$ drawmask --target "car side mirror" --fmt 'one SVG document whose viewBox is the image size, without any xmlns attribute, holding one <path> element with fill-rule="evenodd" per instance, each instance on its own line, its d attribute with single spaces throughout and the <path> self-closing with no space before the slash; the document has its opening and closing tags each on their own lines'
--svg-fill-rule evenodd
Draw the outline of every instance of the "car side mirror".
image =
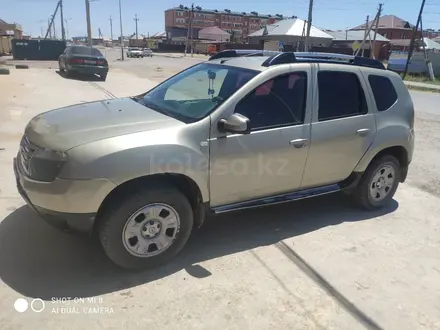
<svg viewBox="0 0 440 330">
<path fill-rule="evenodd" d="M 240 133 L 249 133 L 251 129 L 250 122 L 250 121 L 247 117 L 237 113 L 234 113 L 226 119 L 221 119 L 218 123 L 218 128 L 221 132 Z"/>
</svg>

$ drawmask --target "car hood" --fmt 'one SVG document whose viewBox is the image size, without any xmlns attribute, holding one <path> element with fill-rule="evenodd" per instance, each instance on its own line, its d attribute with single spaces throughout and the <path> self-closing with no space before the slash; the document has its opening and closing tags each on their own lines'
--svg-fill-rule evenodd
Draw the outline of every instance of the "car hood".
<svg viewBox="0 0 440 330">
<path fill-rule="evenodd" d="M 26 128 L 25 133 L 29 140 L 37 146 L 49 148 L 58 151 L 66 151 L 74 147 L 91 142 L 122 135 L 145 131 L 167 128 L 174 126 L 186 125 L 182 122 L 153 110 L 138 103 L 129 98 L 116 99 L 99 101 L 79 104 L 53 110 L 38 115 L 32 119 Z"/>
</svg>

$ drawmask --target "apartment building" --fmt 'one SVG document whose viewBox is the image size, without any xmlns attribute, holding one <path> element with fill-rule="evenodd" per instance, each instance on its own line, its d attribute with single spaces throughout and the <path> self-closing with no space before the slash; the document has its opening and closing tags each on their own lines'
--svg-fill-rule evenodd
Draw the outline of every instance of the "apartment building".
<svg viewBox="0 0 440 330">
<path fill-rule="evenodd" d="M 205 9 L 198 6 L 194 7 L 193 18 L 193 34 L 194 38 L 198 38 L 198 31 L 204 28 L 215 26 L 233 35 L 236 40 L 245 40 L 249 34 L 260 29 L 262 26 L 274 23 L 284 18 L 280 14 L 272 15 L 263 15 L 256 12 L 234 12 L 228 9 L 221 10 L 211 9 Z M 187 35 L 191 13 L 191 8 L 181 5 L 178 7 L 172 8 L 165 11 L 165 28 L 168 39 L 174 41 L 183 40 Z"/>
<path fill-rule="evenodd" d="M 436 29 L 427 29 L 423 31 L 423 37 L 429 38 L 431 39 L 440 38 L 440 29 L 434 30 Z"/>
</svg>

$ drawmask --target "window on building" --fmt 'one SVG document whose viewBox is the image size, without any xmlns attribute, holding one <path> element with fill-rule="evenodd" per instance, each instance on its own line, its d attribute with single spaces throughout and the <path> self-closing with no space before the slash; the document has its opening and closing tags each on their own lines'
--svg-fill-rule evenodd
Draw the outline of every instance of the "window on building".
<svg viewBox="0 0 440 330">
<path fill-rule="evenodd" d="M 395 104 L 398 98 L 397 93 L 391 81 L 386 77 L 374 75 L 369 75 L 368 79 L 372 90 L 378 111 L 383 111 L 388 110 L 391 106 Z"/>
<path fill-rule="evenodd" d="M 320 71 L 318 75 L 319 105 L 318 117 L 320 121 L 328 120 L 352 116 L 364 114 L 368 113 L 368 107 L 366 101 L 364 92 L 357 75 L 350 72 L 328 71 Z"/>
<path fill-rule="evenodd" d="M 244 98 L 236 107 L 235 112 L 243 115 L 250 119 L 251 125 L 253 130 L 259 130 L 282 126 L 303 124 L 304 120 L 307 94 L 307 74 L 303 72 L 290 73 L 292 74 L 283 75 L 265 82 Z"/>
</svg>

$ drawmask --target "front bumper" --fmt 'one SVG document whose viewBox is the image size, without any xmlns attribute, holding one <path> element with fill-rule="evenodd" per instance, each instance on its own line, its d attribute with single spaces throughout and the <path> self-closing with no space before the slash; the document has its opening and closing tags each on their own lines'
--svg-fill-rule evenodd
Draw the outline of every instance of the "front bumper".
<svg viewBox="0 0 440 330">
<path fill-rule="evenodd" d="M 104 179 L 88 180 L 75 180 L 57 179 L 50 183 L 34 181 L 26 177 L 22 172 L 16 158 L 14 158 L 13 164 L 17 187 L 18 191 L 27 204 L 48 223 L 57 228 L 63 231 L 70 231 L 88 234 L 92 233 L 96 214 L 100 205 L 104 199 L 116 185 L 109 181 Z"/>
</svg>

